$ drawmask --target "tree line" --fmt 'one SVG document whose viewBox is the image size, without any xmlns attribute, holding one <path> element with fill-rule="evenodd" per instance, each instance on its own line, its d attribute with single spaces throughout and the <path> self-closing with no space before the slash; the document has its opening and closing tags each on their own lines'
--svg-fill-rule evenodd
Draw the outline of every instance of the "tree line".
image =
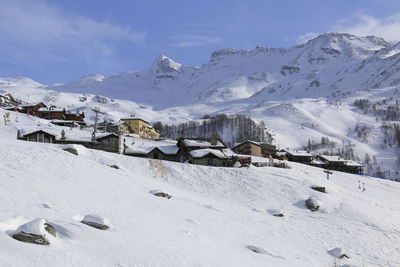
<svg viewBox="0 0 400 267">
<path fill-rule="evenodd" d="M 183 123 L 175 125 L 176 124 L 164 124 L 159 121 L 153 124 L 154 126 L 164 137 L 176 139 L 181 137 L 188 138 L 220 139 L 228 146 L 232 146 L 236 143 L 242 142 L 247 140 L 251 140 L 259 142 L 272 143 L 273 139 L 272 135 L 266 127 L 264 122 L 257 123 L 254 120 L 247 116 L 239 114 L 231 115 L 223 114 L 219 114 L 214 116 L 208 115 L 203 116 L 200 120 L 193 120 Z"/>
</svg>

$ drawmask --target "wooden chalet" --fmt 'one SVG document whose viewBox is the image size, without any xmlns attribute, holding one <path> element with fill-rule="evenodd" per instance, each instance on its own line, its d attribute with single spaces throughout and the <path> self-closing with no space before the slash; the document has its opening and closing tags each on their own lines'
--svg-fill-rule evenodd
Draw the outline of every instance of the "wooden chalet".
<svg viewBox="0 0 400 267">
<path fill-rule="evenodd" d="M 147 158 L 163 160 L 178 162 L 179 162 L 179 149 L 178 147 L 174 145 L 167 146 L 163 145 L 165 146 L 150 147 L 144 148 L 126 148 L 124 154 L 132 156 Z"/>
<path fill-rule="evenodd" d="M 288 156 L 286 152 L 282 150 L 280 151 L 276 151 L 274 155 L 272 156 L 275 158 L 279 160 L 283 160 L 286 161 L 288 160 Z"/>
<path fill-rule="evenodd" d="M 66 109 L 54 106 L 50 106 L 52 107 L 44 107 L 39 109 L 38 112 L 38 117 L 45 119 L 50 120 L 53 124 L 61 126 L 69 126 L 74 127 L 75 125 L 82 126 L 86 126 L 86 123 L 84 121 L 85 116 L 83 112 L 73 113 L 66 110 Z"/>
<path fill-rule="evenodd" d="M 30 141 L 32 142 L 51 143 L 56 143 L 56 135 L 50 132 L 48 132 L 44 130 L 39 130 L 35 131 L 24 133 L 21 135 L 20 131 L 17 132 L 17 139 L 22 140 Z"/>
<path fill-rule="evenodd" d="M 50 129 L 23 129 L 21 132 L 20 129 L 17 133 L 17 139 L 22 140 L 34 142 L 48 143 L 63 144 L 79 144 L 84 146 L 88 148 L 101 150 L 105 151 L 119 153 L 119 136 L 113 133 L 99 134 L 96 136 L 94 140 L 88 135 L 85 137 L 67 136 L 63 129 L 59 134 L 56 130 Z"/>
<path fill-rule="evenodd" d="M 347 160 L 335 155 L 334 156 L 322 155 L 317 155 L 316 158 L 317 159 L 325 163 L 324 167 L 330 170 L 342 171 L 345 172 L 357 174 L 361 174 L 363 170 L 363 166 L 357 162 L 351 160 Z"/>
<path fill-rule="evenodd" d="M 326 162 L 318 159 L 319 158 L 313 158 L 310 165 L 317 167 L 326 169 L 328 166 Z"/>
<path fill-rule="evenodd" d="M 8 110 L 23 113 L 34 116 L 39 117 L 39 109 L 48 107 L 42 102 L 38 102 L 40 103 L 22 104 L 7 108 L 5 109 Z"/>
<path fill-rule="evenodd" d="M 188 159 L 189 163 L 199 165 L 213 166 L 220 167 L 229 167 L 233 165 L 231 161 L 231 158 L 225 155 L 222 151 L 215 149 L 204 148 L 202 149 L 197 149 L 190 151 L 188 155 Z"/>
<path fill-rule="evenodd" d="M 206 149 L 204 148 L 214 149 L 222 151 L 222 149 L 226 149 L 227 148 L 223 142 L 219 140 L 201 139 L 195 139 L 182 138 L 178 139 L 177 145 L 182 151 L 189 152 L 193 150 L 200 149 Z"/>
<path fill-rule="evenodd" d="M 260 142 L 250 141 L 252 140 L 247 140 L 243 142 L 235 145 L 233 149 L 236 153 L 241 154 L 257 156 L 266 158 L 270 156 L 270 155 L 274 155 L 276 151 L 276 146 Z"/>
<path fill-rule="evenodd" d="M 79 124 L 85 123 L 84 122 L 85 115 L 84 112 L 78 112 L 74 113 L 70 112 L 67 111 L 65 114 L 65 120 L 70 120 L 75 121 Z"/>
<path fill-rule="evenodd" d="M 286 155 L 289 161 L 292 161 L 310 165 L 312 161 L 314 156 L 306 151 L 302 150 L 291 150 L 287 149 L 285 150 L 280 151 L 282 152 L 286 152 Z"/>
<path fill-rule="evenodd" d="M 95 142 L 96 140 L 97 142 L 93 148 L 110 152 L 113 152 L 118 153 L 119 151 L 119 138 L 118 134 L 112 133 L 107 133 L 109 134 L 100 135 L 95 138 Z"/>
<path fill-rule="evenodd" d="M 222 150 L 227 148 L 223 143 L 223 142 L 218 140 L 200 139 L 194 139 L 180 138 L 177 142 L 177 146 L 179 149 L 180 162 L 190 161 L 190 152 L 195 150 L 208 149 L 212 149 L 218 151 L 222 153 Z"/>
<path fill-rule="evenodd" d="M 97 130 L 104 132 L 109 132 L 118 134 L 122 133 L 123 134 L 128 134 L 129 132 L 129 126 L 125 121 L 113 122 L 109 122 L 105 121 L 100 123 L 99 123 L 97 127 Z"/>
<path fill-rule="evenodd" d="M 51 120 L 55 119 L 56 120 L 64 120 L 66 119 L 65 115 L 66 111 L 64 108 L 60 108 L 53 106 L 47 108 L 45 107 L 39 109 L 38 112 L 39 117 L 44 119 Z"/>
<path fill-rule="evenodd" d="M 317 155 L 316 158 L 317 159 L 325 163 L 326 164 L 326 168 L 330 170 L 343 171 L 345 171 L 346 168 L 345 165 L 347 161 L 339 156 L 333 156 L 321 155 Z"/>
<path fill-rule="evenodd" d="M 346 172 L 356 174 L 362 174 L 363 172 L 363 165 L 362 165 L 357 162 L 350 160 L 348 160 L 345 164 L 345 166 Z"/>
</svg>

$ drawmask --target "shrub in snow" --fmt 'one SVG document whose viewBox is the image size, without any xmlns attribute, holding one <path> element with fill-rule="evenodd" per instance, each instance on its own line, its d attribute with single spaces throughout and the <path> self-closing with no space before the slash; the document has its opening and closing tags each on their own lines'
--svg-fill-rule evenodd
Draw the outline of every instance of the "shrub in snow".
<svg viewBox="0 0 400 267">
<path fill-rule="evenodd" d="M 319 209 L 320 205 L 318 201 L 318 200 L 313 197 L 309 197 L 306 201 L 305 203 L 307 208 L 311 210 L 312 211 L 317 211 Z"/>
<path fill-rule="evenodd" d="M 251 245 L 247 245 L 249 246 L 246 246 L 246 248 L 256 253 L 264 254 L 268 252 L 267 251 L 260 247 L 255 246 Z"/>
<path fill-rule="evenodd" d="M 24 242 L 37 244 L 44 245 L 49 245 L 50 243 L 48 239 L 49 234 L 56 238 L 56 231 L 54 227 L 48 223 L 45 219 L 39 218 L 27 223 L 20 226 L 15 232 L 12 236 L 15 239 Z"/>
<path fill-rule="evenodd" d="M 173 196 L 172 195 L 165 191 L 164 190 L 156 189 L 157 190 L 152 190 L 148 193 L 150 193 L 154 195 L 159 197 L 163 197 L 169 199 Z"/>
<path fill-rule="evenodd" d="M 68 148 L 64 148 L 63 150 L 73 154 L 76 155 L 78 155 L 79 154 L 76 148 L 72 147 L 66 147 Z"/>
<path fill-rule="evenodd" d="M 328 253 L 329 254 L 334 257 L 341 259 L 345 258 L 349 258 L 349 256 L 345 254 L 343 249 L 341 248 L 336 248 L 329 250 Z"/>
<path fill-rule="evenodd" d="M 104 230 L 105 230 L 109 229 L 110 225 L 108 219 L 102 217 L 97 215 L 85 215 L 82 220 L 81 222 L 84 224 L 88 225 L 97 229 Z"/>
</svg>

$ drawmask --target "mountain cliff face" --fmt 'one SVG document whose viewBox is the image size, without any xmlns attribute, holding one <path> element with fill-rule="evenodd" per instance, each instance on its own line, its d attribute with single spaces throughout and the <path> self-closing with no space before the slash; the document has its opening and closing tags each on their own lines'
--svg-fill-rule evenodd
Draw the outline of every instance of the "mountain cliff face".
<svg viewBox="0 0 400 267">
<path fill-rule="evenodd" d="M 304 146 L 308 143 L 317 143 L 323 137 L 328 137 L 338 145 L 329 152 L 336 153 L 345 147 L 353 149 L 358 160 L 371 162 L 370 158 L 375 157 L 375 169 L 395 170 L 396 173 L 389 171 L 384 175 L 400 179 L 399 147 L 394 134 L 400 122 L 399 100 L 400 96 L 400 43 L 393 44 L 374 36 L 360 37 L 347 34 L 330 33 L 321 35 L 304 44 L 287 48 L 257 47 L 251 50 L 220 49 L 214 52 L 208 62 L 198 67 L 184 66 L 163 55 L 157 58 L 148 70 L 126 72 L 109 76 L 99 74 L 86 76 L 67 84 L 41 85 L 27 78 L 7 79 L 0 79 L 0 92 L 10 92 L 27 101 L 42 101 L 86 112 L 91 120 L 91 108 L 98 105 L 104 112 L 104 117 L 110 119 L 118 119 L 123 116 L 134 114 L 150 121 L 161 121 L 168 124 L 177 123 L 199 118 L 206 114 L 214 115 L 219 113 L 247 115 L 258 121 L 265 121 L 266 125 L 274 131 L 278 144 L 283 148 Z M 354 104 L 361 99 L 370 99 L 368 112 L 359 108 Z M 386 113 L 390 113 L 390 120 L 384 119 Z"/>
</svg>

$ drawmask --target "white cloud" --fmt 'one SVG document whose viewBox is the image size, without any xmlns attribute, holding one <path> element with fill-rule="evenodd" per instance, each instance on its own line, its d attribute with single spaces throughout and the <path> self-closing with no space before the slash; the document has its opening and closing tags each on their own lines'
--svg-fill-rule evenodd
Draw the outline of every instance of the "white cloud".
<svg viewBox="0 0 400 267">
<path fill-rule="evenodd" d="M 320 33 L 310 32 L 303 34 L 299 36 L 298 35 L 297 42 L 300 44 L 306 43 L 308 41 L 318 36 L 319 34 L 320 36 Z"/>
<path fill-rule="evenodd" d="M 396 13 L 387 17 L 383 18 L 379 18 L 365 14 L 364 12 L 359 12 L 349 19 L 344 19 L 340 20 L 332 27 L 331 31 L 348 33 L 360 36 L 365 36 L 372 35 L 381 37 L 389 41 L 400 41 L 400 13 Z"/>
<path fill-rule="evenodd" d="M 358 36 L 372 36 L 370 35 L 381 37 L 388 41 L 400 41 L 400 13 L 395 13 L 387 17 L 383 18 L 379 18 L 369 15 L 368 15 L 363 12 L 357 12 L 356 14 L 350 17 L 345 19 L 341 19 L 335 22 L 333 26 L 326 31 L 331 32 L 347 33 L 352 34 Z M 298 43 L 304 43 L 313 38 L 317 37 L 321 33 L 310 32 L 300 35 L 297 39 Z"/>
<path fill-rule="evenodd" d="M 30 0 L 26 1 L 16 0 L 0 0 L 0 50 L 0 54 L 6 55 L 9 59 L 13 57 L 18 60 L 22 60 L 24 56 L 28 57 L 40 54 L 47 58 L 62 61 L 71 61 L 79 59 L 88 63 L 92 61 L 96 62 L 107 61 L 109 56 L 116 52 L 114 50 L 114 45 L 119 42 L 127 42 L 136 45 L 142 45 L 146 37 L 145 33 L 135 30 L 128 26 L 123 26 L 105 21 L 98 21 L 87 17 L 66 13 L 66 12 L 39 0 Z M 12 52 L 15 54 L 7 54 L 7 52 Z"/>
<path fill-rule="evenodd" d="M 223 38 L 217 37 L 213 37 L 201 35 L 186 34 L 184 35 L 174 35 L 170 38 L 174 41 L 171 45 L 171 46 L 181 48 L 195 46 L 201 46 L 209 44 L 221 42 Z"/>
</svg>

